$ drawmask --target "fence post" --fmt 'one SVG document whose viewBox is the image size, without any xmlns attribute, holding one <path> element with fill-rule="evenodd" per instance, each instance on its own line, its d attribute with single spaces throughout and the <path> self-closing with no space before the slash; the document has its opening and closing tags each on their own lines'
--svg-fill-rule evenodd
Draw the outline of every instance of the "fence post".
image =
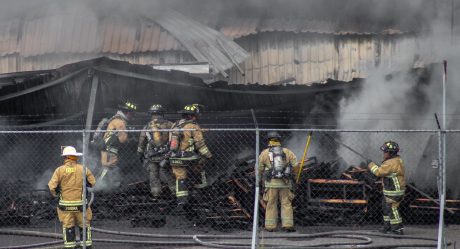
<svg viewBox="0 0 460 249">
<path fill-rule="evenodd" d="M 445 131 L 441 130 L 438 133 L 438 150 L 439 156 L 438 154 L 439 159 L 438 176 L 438 196 L 440 204 L 439 218 L 438 225 L 439 223 L 438 232 L 438 239 L 437 248 L 440 249 L 446 248 L 446 243 L 444 236 L 444 214 L 446 194 L 446 139 L 446 135 Z"/>
<path fill-rule="evenodd" d="M 258 244 L 258 227 L 259 227 L 258 223 L 259 200 L 260 185 L 259 187 L 260 178 L 258 173 L 259 157 L 259 144 L 260 132 L 258 128 L 256 128 L 256 150 L 255 155 L 256 157 L 254 169 L 255 169 L 255 195 L 254 202 L 253 223 L 253 231 L 252 236 L 251 249 L 253 249 L 257 248 Z"/>
<path fill-rule="evenodd" d="M 251 249 L 254 249 L 258 247 L 258 230 L 259 224 L 258 220 L 259 216 L 259 199 L 260 185 L 259 187 L 260 177 L 258 171 L 260 149 L 259 147 L 260 133 L 255 113 L 253 109 L 251 109 L 251 112 L 256 130 L 255 131 L 256 139 L 255 164 L 254 168 L 255 176 L 255 186 L 253 220 L 253 227 L 252 234 Z"/>
<path fill-rule="evenodd" d="M 86 189 L 86 184 L 87 186 L 86 180 L 87 162 L 88 164 L 87 156 L 88 150 L 87 143 L 88 139 L 87 137 L 86 130 L 83 130 L 82 134 L 83 146 L 83 171 L 82 175 L 83 179 L 82 194 L 83 205 L 82 216 L 82 228 L 83 234 L 80 234 L 82 246 L 83 249 L 86 249 L 86 239 L 87 233 L 85 232 L 86 230 L 86 194 L 87 196 Z"/>
</svg>

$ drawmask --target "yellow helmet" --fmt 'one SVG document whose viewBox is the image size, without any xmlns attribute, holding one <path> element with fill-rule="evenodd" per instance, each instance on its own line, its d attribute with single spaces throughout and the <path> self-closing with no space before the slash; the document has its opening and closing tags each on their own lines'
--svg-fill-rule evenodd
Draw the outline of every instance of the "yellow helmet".
<svg viewBox="0 0 460 249">
<path fill-rule="evenodd" d="M 124 110 L 131 111 L 137 111 L 137 105 L 132 102 L 128 101 L 124 102 L 124 103 L 119 105 L 119 108 Z"/>
<path fill-rule="evenodd" d="M 202 109 L 205 106 L 198 104 L 192 104 L 184 106 L 183 110 L 179 111 L 179 113 L 186 114 L 199 115 L 201 113 Z"/>
</svg>

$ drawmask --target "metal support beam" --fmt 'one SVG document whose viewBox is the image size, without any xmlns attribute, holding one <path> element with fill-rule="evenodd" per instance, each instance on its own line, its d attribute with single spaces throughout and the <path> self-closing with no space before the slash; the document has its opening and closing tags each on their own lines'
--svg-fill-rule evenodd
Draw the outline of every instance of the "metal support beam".
<svg viewBox="0 0 460 249">
<path fill-rule="evenodd" d="M 87 184 L 86 183 L 86 178 L 87 166 L 89 162 L 88 157 L 88 150 L 90 134 L 88 132 L 91 128 L 93 117 L 96 98 L 99 79 L 98 78 L 98 73 L 92 75 L 91 89 L 88 108 L 86 120 L 85 130 L 83 132 L 83 177 L 83 191 L 82 198 L 85 204 L 86 202 L 86 195 L 87 197 L 86 188 Z M 86 224 L 86 205 L 83 205 L 83 225 L 82 243 L 83 249 L 86 249 L 86 239 L 87 233 L 85 232 Z M 92 70 L 88 70 L 90 74 L 95 72 Z"/>
<path fill-rule="evenodd" d="M 47 88 L 63 83 L 72 78 L 87 70 L 88 68 L 86 67 L 82 69 L 81 69 L 56 80 L 43 84 L 33 87 L 27 89 L 22 91 L 13 93 L 3 96 L 0 97 L 0 101 L 2 101 L 17 97 L 34 92 Z"/>
</svg>

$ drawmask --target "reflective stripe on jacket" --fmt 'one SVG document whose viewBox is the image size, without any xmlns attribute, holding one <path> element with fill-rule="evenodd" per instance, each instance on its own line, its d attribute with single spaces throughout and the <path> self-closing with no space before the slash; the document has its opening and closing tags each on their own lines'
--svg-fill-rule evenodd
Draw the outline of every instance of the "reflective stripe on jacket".
<svg viewBox="0 0 460 249">
<path fill-rule="evenodd" d="M 83 204 L 82 198 L 83 184 L 83 180 L 82 176 L 83 172 L 83 166 L 72 160 L 66 159 L 63 165 L 57 168 L 54 172 L 48 184 L 50 191 L 53 196 L 57 196 L 57 189 L 59 186 L 60 192 L 60 205 L 65 206 L 77 206 Z M 95 185 L 96 181 L 90 170 L 87 167 L 86 173 L 87 183 L 91 186 Z"/>
<path fill-rule="evenodd" d="M 405 189 L 406 188 L 405 177 L 404 178 L 405 173 L 403 160 L 398 156 L 384 161 L 381 166 L 379 166 L 372 162 L 368 166 L 371 172 L 375 175 L 383 178 L 383 191 L 384 195 L 389 196 L 399 196 L 404 195 Z"/>
</svg>

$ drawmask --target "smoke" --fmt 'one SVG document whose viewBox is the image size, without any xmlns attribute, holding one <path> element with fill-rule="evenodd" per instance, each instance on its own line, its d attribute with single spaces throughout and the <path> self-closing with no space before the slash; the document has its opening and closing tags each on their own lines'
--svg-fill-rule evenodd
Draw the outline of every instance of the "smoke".
<svg viewBox="0 0 460 249">
<path fill-rule="evenodd" d="M 453 118 L 460 111 L 457 107 L 460 103 L 458 96 L 460 89 L 459 84 L 455 84 L 460 78 L 458 70 L 460 63 L 460 48 L 451 42 L 452 36 L 450 24 L 441 14 L 429 24 L 429 31 L 416 38 L 420 47 L 415 50 L 400 51 L 401 60 L 396 70 L 379 66 L 369 72 L 369 76 L 365 81 L 360 92 L 353 94 L 350 98 L 342 99 L 340 103 L 340 115 L 337 126 L 342 129 L 437 129 L 434 112 L 441 118 L 442 106 L 442 66 L 440 62 L 444 59 L 448 61 L 447 106 L 447 124 L 449 128 L 459 128 Z M 437 169 L 433 169 L 431 165 L 432 161 L 438 158 L 438 145 L 437 136 L 431 136 L 426 133 L 379 133 L 365 134 L 345 133 L 340 135 L 343 143 L 350 145 L 377 162 L 383 159 L 379 148 L 384 141 L 391 140 L 397 141 L 402 149 L 401 155 L 405 161 L 406 171 L 406 176 L 410 182 L 427 189 L 435 189 Z M 459 175 L 454 163 L 460 159 L 457 153 L 452 153 L 455 148 L 451 145 L 448 151 L 448 166 L 448 186 L 452 193 L 450 197 L 455 198 L 459 196 L 460 187 L 451 180 Z M 341 146 L 337 152 L 350 163 L 355 164 L 363 160 Z M 425 68 L 414 69 L 414 62 L 411 58 L 414 53 L 425 61 Z M 431 62 L 438 62 L 433 64 L 427 64 Z"/>
</svg>

